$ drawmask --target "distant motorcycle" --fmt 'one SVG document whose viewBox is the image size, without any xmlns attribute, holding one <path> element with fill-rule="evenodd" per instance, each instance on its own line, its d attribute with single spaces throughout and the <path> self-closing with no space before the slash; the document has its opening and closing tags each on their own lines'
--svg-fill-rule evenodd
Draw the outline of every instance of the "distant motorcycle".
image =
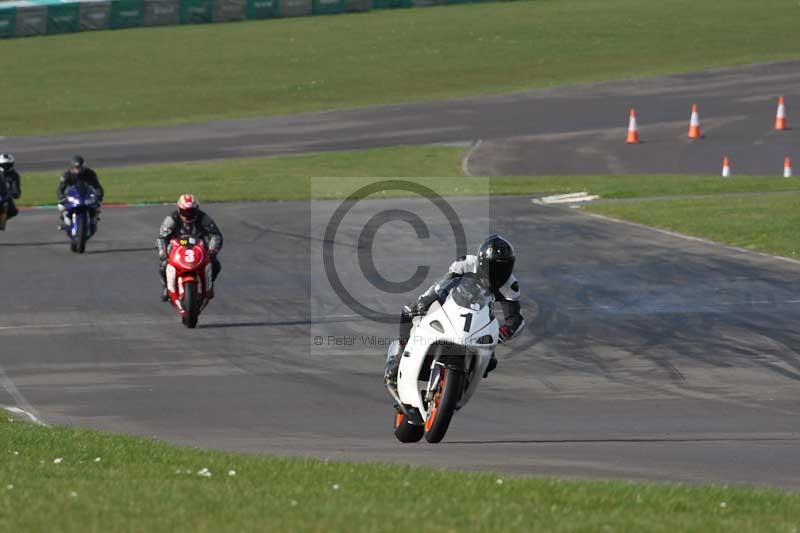
<svg viewBox="0 0 800 533">
<path fill-rule="evenodd" d="M 466 405 L 486 371 L 496 346 L 500 342 L 499 325 L 492 310 L 493 298 L 474 273 L 451 280 L 443 289 L 448 296 L 433 303 L 424 316 L 415 318 L 409 340 L 401 357 L 396 390 L 390 385 L 386 386 L 395 402 L 394 433 L 400 442 L 417 442 L 424 436 L 427 442 L 439 443 L 444 437 L 455 411 Z"/>
<path fill-rule="evenodd" d="M 86 243 L 97 231 L 96 217 L 99 206 L 96 189 L 82 182 L 68 188 L 63 204 L 65 208 L 64 217 L 65 221 L 64 230 L 70 240 L 70 247 L 73 252 L 81 254 L 85 252 Z"/>
<path fill-rule="evenodd" d="M 170 301 L 180 313 L 184 325 L 189 328 L 195 328 L 201 311 L 207 306 L 211 298 L 212 281 L 212 274 L 211 257 L 202 239 L 188 236 L 182 236 L 171 241 L 168 256 L 166 271 L 167 287 Z"/>
</svg>

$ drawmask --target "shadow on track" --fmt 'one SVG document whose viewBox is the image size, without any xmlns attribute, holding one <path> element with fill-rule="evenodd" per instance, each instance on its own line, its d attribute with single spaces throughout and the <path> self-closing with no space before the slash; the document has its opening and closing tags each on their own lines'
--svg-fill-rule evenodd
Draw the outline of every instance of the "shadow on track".
<svg viewBox="0 0 800 533">
<path fill-rule="evenodd" d="M 338 323 L 363 321 L 365 319 L 357 315 L 353 317 L 319 318 L 317 319 L 301 318 L 288 320 L 264 321 L 246 321 L 210 324 L 200 324 L 196 327 L 199 329 L 236 328 L 257 327 L 288 326 L 311 325 L 333 323 Z"/>
<path fill-rule="evenodd" d="M 471 441 L 447 441 L 448 444 L 459 445 L 515 444 L 589 444 L 620 443 L 707 443 L 744 442 L 794 442 L 800 440 L 798 437 L 767 437 L 763 438 L 755 437 L 750 438 L 746 437 L 708 437 L 686 438 L 653 437 L 653 438 L 641 437 L 643 438 L 619 438 L 597 439 L 506 439 Z"/>
<path fill-rule="evenodd" d="M 150 251 L 154 251 L 157 249 L 153 246 L 147 246 L 149 247 L 129 248 L 119 248 L 104 250 L 87 250 L 86 254 L 103 254 L 126 253 L 132 253 Z"/>
<path fill-rule="evenodd" d="M 65 245 L 69 243 L 66 239 L 62 239 L 62 240 L 50 242 L 32 242 L 10 243 L 0 243 L 0 247 L 33 247 L 44 246 Z"/>
</svg>

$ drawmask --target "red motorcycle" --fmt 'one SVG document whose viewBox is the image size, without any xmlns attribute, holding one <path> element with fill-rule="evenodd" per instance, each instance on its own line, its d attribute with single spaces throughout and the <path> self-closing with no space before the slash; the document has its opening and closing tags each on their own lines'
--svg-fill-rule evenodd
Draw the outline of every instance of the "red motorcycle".
<svg viewBox="0 0 800 533">
<path fill-rule="evenodd" d="M 167 287 L 171 303 L 177 308 L 181 315 L 183 324 L 189 328 L 195 328 L 201 311 L 207 306 L 213 294 L 211 284 L 211 257 L 202 239 L 186 236 L 171 240 L 166 271 Z"/>
</svg>

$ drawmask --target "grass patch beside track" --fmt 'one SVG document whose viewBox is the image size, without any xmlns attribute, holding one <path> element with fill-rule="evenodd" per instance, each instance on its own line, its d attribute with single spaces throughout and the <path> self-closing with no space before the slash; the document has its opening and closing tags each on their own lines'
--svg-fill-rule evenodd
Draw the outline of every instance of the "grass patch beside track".
<svg viewBox="0 0 800 533">
<path fill-rule="evenodd" d="M 568 481 L 525 478 L 503 478 L 490 474 L 460 473 L 405 467 L 249 456 L 178 447 L 154 441 L 73 428 L 46 428 L 19 422 L 8 423 L 3 416 L 0 428 L 0 531 L 148 531 L 152 532 L 245 531 L 526 531 L 612 530 L 617 531 L 792 531 L 800 522 L 800 495 L 765 489 Z M 204 468 L 212 473 L 208 478 L 197 474 Z"/>
<path fill-rule="evenodd" d="M 335 191 L 341 187 L 341 179 L 353 176 L 388 177 L 412 177 L 427 176 L 460 177 L 460 163 L 464 150 L 460 148 L 433 146 L 397 147 L 347 152 L 331 152 L 293 156 L 140 166 L 97 170 L 106 191 L 106 201 L 118 203 L 173 202 L 181 194 L 190 191 L 204 201 L 308 200 L 310 196 L 310 177 L 321 176 L 342 178 L 330 181 L 330 189 L 323 197 L 338 197 Z M 41 205 L 54 203 L 58 176 L 52 172 L 23 174 L 23 195 L 20 205 Z M 450 190 L 458 186 L 455 179 Z"/>
<path fill-rule="evenodd" d="M 542 0 L 382 11 L 352 15 L 96 32 L 1 41 L 0 70 L 14 75 L 3 87 L 4 108 L 0 136 L 113 128 L 331 109 L 382 103 L 420 101 L 572 83 L 700 70 L 714 67 L 800 57 L 800 41 L 795 35 L 797 5 L 780 0 L 728 0 L 722 5 L 716 0 L 672 0 L 665 2 L 630 0 Z"/>
<path fill-rule="evenodd" d="M 172 202 L 181 193 L 191 191 L 205 201 L 308 200 L 311 196 L 309 177 L 333 177 L 328 188 L 315 186 L 314 198 L 338 198 L 343 194 L 337 190 L 353 190 L 341 182 L 354 176 L 422 178 L 439 192 L 446 195 L 484 194 L 486 178 L 463 177 L 460 165 L 464 149 L 439 146 L 411 146 L 278 157 L 154 165 L 119 168 L 98 169 L 109 202 L 131 203 L 148 202 Z M 738 176 L 727 180 L 712 176 L 653 176 L 588 176 L 498 177 L 490 178 L 491 193 L 498 195 L 538 195 L 585 191 L 607 198 L 636 198 L 658 196 L 789 191 L 800 190 L 800 182 L 792 179 Z M 58 176 L 54 173 L 23 173 L 23 195 L 20 204 L 28 206 L 54 203 Z M 431 181 L 426 176 L 440 178 Z"/>
<path fill-rule="evenodd" d="M 657 200 L 643 200 L 632 202 L 591 205 L 587 209 L 592 212 L 721 242 L 740 247 L 796 258 L 800 258 L 800 242 L 797 237 L 800 226 L 800 193 L 781 195 L 760 195 L 741 197 L 715 197 L 691 199 Z"/>
</svg>

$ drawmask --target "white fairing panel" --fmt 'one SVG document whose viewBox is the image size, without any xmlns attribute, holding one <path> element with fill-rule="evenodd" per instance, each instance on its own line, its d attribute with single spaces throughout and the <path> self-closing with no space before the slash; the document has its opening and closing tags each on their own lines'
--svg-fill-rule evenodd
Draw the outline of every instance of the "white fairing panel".
<svg viewBox="0 0 800 533">
<path fill-rule="evenodd" d="M 403 403 L 417 408 L 427 418 L 425 395 L 432 385 L 428 378 L 429 370 L 436 366 L 436 360 L 429 361 L 429 368 L 423 368 L 429 351 L 438 344 L 444 343 L 448 344 L 448 356 L 463 354 L 466 359 L 464 366 L 469 372 L 467 389 L 459 405 L 464 405 L 476 388 L 478 383 L 483 375 L 499 338 L 499 325 L 492 312 L 491 305 L 472 304 L 468 307 L 459 305 L 450 294 L 442 305 L 435 301 L 425 316 L 416 319 L 404 352 L 401 357 L 397 387 L 399 397 Z M 420 380 L 420 373 L 426 379 Z"/>
</svg>

